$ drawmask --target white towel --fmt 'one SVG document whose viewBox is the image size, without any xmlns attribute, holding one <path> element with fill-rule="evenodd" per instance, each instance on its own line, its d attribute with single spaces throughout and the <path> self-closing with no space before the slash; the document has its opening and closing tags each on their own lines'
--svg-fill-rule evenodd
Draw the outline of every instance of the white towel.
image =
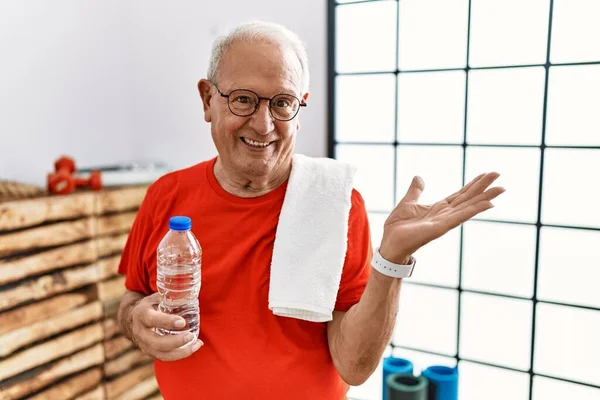
<svg viewBox="0 0 600 400">
<path fill-rule="evenodd" d="M 311 158 L 299 154 L 295 154 L 277 229 L 271 265 L 269 295 L 269 308 L 275 315 L 317 322 L 331 321 L 340 283 L 347 247 L 348 222 L 355 167 L 337 160 L 325 158 Z"/>
</svg>

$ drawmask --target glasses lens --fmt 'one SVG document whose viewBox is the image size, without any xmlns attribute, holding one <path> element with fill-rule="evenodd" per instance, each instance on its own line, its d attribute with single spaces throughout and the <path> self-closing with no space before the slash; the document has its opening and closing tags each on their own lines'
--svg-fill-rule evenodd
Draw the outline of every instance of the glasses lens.
<svg viewBox="0 0 600 400">
<path fill-rule="evenodd" d="M 235 90 L 229 94 L 229 106 L 231 111 L 235 114 L 241 116 L 245 116 L 249 115 L 253 113 L 259 100 L 256 94 L 249 91 L 243 90 Z"/>
<path fill-rule="evenodd" d="M 280 120 L 289 120 L 293 118 L 297 113 L 300 106 L 300 101 L 295 97 L 290 95 L 282 94 L 274 97 L 270 104 L 273 117 Z"/>
</svg>

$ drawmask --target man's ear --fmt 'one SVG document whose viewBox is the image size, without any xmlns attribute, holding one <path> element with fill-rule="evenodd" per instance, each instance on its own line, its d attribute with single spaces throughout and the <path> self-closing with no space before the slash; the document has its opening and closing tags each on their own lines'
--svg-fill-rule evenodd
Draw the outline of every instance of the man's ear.
<svg viewBox="0 0 600 400">
<path fill-rule="evenodd" d="M 209 123 L 211 122 L 211 106 L 210 102 L 213 94 L 212 87 L 213 86 L 211 82 L 205 79 L 201 79 L 198 83 L 198 90 L 203 103 L 204 117 L 205 121 Z"/>
<path fill-rule="evenodd" d="M 307 103 L 307 100 L 309 96 L 309 93 L 307 92 L 302 96 L 301 101 L 303 104 Z M 297 131 L 299 131 L 301 127 L 300 122 L 300 118 L 297 118 Z"/>
</svg>

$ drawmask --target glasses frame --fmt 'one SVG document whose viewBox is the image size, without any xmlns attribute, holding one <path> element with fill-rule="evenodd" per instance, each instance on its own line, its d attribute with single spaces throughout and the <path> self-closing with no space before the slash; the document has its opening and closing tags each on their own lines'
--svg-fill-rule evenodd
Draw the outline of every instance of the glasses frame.
<svg viewBox="0 0 600 400">
<path fill-rule="evenodd" d="M 240 117 L 247 117 L 252 115 L 258 110 L 262 99 L 268 102 L 269 113 L 273 119 L 279 121 L 283 122 L 287 122 L 293 120 L 297 116 L 299 112 L 301 107 L 306 107 L 307 103 L 302 102 L 297 96 L 286 93 L 282 93 L 278 94 L 270 98 L 260 96 L 255 92 L 251 90 L 242 88 L 233 90 L 227 94 L 222 93 L 215 83 L 212 82 L 218 92 L 222 97 L 227 99 L 227 104 L 230 111 L 233 114 Z M 239 114 L 233 111 L 229 102 L 229 98 L 234 92 L 242 91 L 249 92 L 255 95 L 258 99 L 254 106 L 254 110 L 248 114 Z M 282 95 L 294 97 L 298 102 L 299 106 L 293 116 L 288 119 L 282 119 L 277 117 L 273 114 L 272 107 L 272 101 L 277 97 Z"/>
</svg>

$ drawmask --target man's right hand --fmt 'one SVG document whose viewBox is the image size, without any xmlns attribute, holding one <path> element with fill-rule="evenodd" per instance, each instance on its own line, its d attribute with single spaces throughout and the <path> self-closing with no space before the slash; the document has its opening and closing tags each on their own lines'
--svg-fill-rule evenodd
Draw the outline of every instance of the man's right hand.
<svg viewBox="0 0 600 400">
<path fill-rule="evenodd" d="M 127 307 L 127 298 L 140 294 L 127 291 L 121 303 L 120 322 L 125 334 L 145 353 L 157 359 L 164 361 L 174 361 L 188 357 L 200 348 L 204 343 L 198 338 L 194 343 L 184 346 L 194 339 L 193 333 L 186 333 L 171 335 L 161 335 L 155 332 L 155 328 L 161 328 L 169 330 L 180 330 L 185 324 L 184 318 L 178 316 L 166 314 L 156 310 L 156 306 L 160 303 L 160 295 L 156 293 L 146 297 L 131 299 L 130 307 Z"/>
</svg>

